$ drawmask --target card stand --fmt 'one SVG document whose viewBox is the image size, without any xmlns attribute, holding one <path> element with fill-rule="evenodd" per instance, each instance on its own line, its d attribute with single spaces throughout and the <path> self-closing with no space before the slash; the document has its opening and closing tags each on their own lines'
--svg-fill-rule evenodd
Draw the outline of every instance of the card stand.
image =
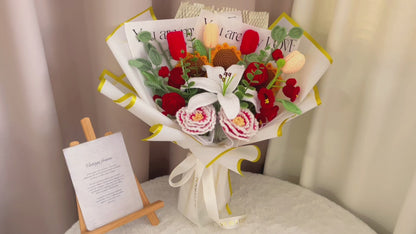
<svg viewBox="0 0 416 234">
<path fill-rule="evenodd" d="M 138 188 L 143 204 L 143 208 L 140 210 L 123 217 L 94 230 L 87 230 L 82 212 L 79 205 L 78 200 L 76 200 L 80 226 L 81 234 L 92 234 L 105 233 L 141 217 L 146 215 L 150 222 L 153 226 L 158 225 L 160 221 L 159 220 L 155 213 L 156 210 L 164 207 L 164 202 L 159 200 L 150 204 L 150 203 L 139 182 L 137 178 L 135 177 Z M 91 141 L 96 139 L 96 136 L 89 118 L 86 117 L 81 120 L 81 124 L 87 141 Z M 71 147 L 79 144 L 78 140 L 70 143 Z M 113 132 L 106 132 L 105 136 L 111 135 Z"/>
</svg>

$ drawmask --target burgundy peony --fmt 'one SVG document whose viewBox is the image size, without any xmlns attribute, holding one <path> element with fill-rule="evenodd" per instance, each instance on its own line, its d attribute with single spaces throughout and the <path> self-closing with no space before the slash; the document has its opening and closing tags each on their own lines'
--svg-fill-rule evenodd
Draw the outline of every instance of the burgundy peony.
<svg viewBox="0 0 416 234">
<path fill-rule="evenodd" d="M 167 34 L 167 39 L 170 53 L 173 59 L 178 61 L 181 59 L 186 57 L 187 52 L 186 43 L 182 31 L 174 31 L 176 32 L 171 32 Z"/>
<path fill-rule="evenodd" d="M 162 96 L 162 109 L 164 110 L 163 114 L 175 116 L 175 115 L 178 110 L 186 105 L 185 101 L 183 97 L 176 93 L 168 93 Z"/>
<path fill-rule="evenodd" d="M 259 41 L 259 35 L 256 31 L 252 30 L 248 30 L 244 33 L 240 47 L 241 54 L 246 55 L 246 54 L 250 54 L 256 51 Z"/>
<path fill-rule="evenodd" d="M 168 85 L 180 89 L 178 88 L 182 87 L 180 86 L 185 84 L 185 80 L 182 78 L 183 72 L 182 68 L 180 67 L 174 67 L 170 73 L 168 83 Z"/>
</svg>

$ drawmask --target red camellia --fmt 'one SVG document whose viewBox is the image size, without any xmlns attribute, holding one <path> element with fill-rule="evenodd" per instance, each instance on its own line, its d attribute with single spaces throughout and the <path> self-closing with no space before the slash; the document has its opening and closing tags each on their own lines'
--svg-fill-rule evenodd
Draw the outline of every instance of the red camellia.
<svg viewBox="0 0 416 234">
<path fill-rule="evenodd" d="M 173 59 L 178 61 L 183 58 L 185 58 L 187 53 L 186 44 L 182 31 L 174 31 L 176 32 L 171 32 L 167 34 L 167 39 L 170 53 Z"/>
<path fill-rule="evenodd" d="M 182 78 L 183 72 L 182 68 L 180 67 L 174 67 L 170 73 L 168 83 L 168 85 L 180 89 L 178 88 L 182 87 L 180 86 L 185 84 L 185 80 Z"/>
<path fill-rule="evenodd" d="M 275 100 L 275 97 L 273 91 L 269 89 L 265 88 L 261 88 L 259 92 L 258 93 L 258 98 L 260 102 L 261 106 L 261 107 L 266 108 L 272 108 L 274 104 Z"/>
<path fill-rule="evenodd" d="M 291 102 L 294 102 L 298 96 L 298 95 L 300 91 L 300 87 L 298 86 L 295 87 L 296 83 L 297 83 L 296 79 L 292 78 L 291 78 L 286 81 L 286 85 L 282 90 L 285 96 L 289 98 L 290 98 Z"/>
<path fill-rule="evenodd" d="M 162 96 L 162 109 L 164 110 L 163 114 L 166 115 L 170 115 L 175 116 L 178 110 L 186 105 L 185 101 L 183 97 L 176 93 L 168 93 Z"/>
<path fill-rule="evenodd" d="M 245 55 L 248 54 L 255 52 L 259 42 L 259 35 L 256 31 L 252 30 L 248 30 L 244 33 L 240 47 L 241 54 Z"/>
<path fill-rule="evenodd" d="M 168 77 L 169 75 L 169 68 L 166 66 L 162 66 L 159 71 L 158 74 L 160 76 L 164 78 Z"/>
<path fill-rule="evenodd" d="M 281 50 L 279 49 L 277 49 L 273 51 L 272 54 L 273 59 L 276 61 L 279 59 L 283 59 L 284 57 L 284 56 Z"/>
<path fill-rule="evenodd" d="M 250 73 L 251 74 L 254 76 L 253 81 L 258 81 L 256 82 L 251 82 L 250 85 L 253 86 L 260 86 L 267 82 L 268 78 L 268 73 L 266 68 L 265 65 L 257 62 L 251 62 L 247 67 L 243 75 L 244 79 L 250 82 L 250 81 L 247 75 Z"/>
</svg>

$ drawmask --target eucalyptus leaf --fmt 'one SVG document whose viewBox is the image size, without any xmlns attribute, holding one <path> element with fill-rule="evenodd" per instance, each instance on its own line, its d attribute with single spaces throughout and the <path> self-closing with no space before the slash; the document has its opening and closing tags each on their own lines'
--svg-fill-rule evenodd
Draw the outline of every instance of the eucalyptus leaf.
<svg viewBox="0 0 416 234">
<path fill-rule="evenodd" d="M 287 35 L 287 33 L 286 28 L 277 26 L 273 28 L 271 32 L 271 35 L 274 40 L 279 42 L 279 44 L 284 40 Z"/>
<path fill-rule="evenodd" d="M 140 32 L 137 36 L 136 36 L 138 40 L 144 43 L 148 42 L 150 41 L 152 37 L 150 33 L 151 32 L 145 31 Z"/>
<path fill-rule="evenodd" d="M 152 73 L 145 71 L 141 71 L 141 72 L 145 78 L 147 80 L 151 81 L 155 83 L 159 83 L 156 78 Z"/>
<path fill-rule="evenodd" d="M 149 57 L 151 61 L 154 65 L 159 66 L 162 62 L 162 58 L 161 56 L 155 48 L 151 48 L 149 51 Z"/>
<path fill-rule="evenodd" d="M 299 27 L 293 27 L 289 32 L 289 34 L 288 34 L 291 38 L 298 39 L 303 35 L 303 29 Z"/>
<path fill-rule="evenodd" d="M 302 113 L 302 111 L 293 103 L 289 101 L 282 99 L 277 99 L 275 100 L 283 104 L 283 107 L 288 111 L 294 113 L 298 115 L 301 115 Z"/>
<path fill-rule="evenodd" d="M 129 65 L 133 66 L 137 68 L 141 71 L 147 71 L 152 69 L 152 65 L 148 60 L 140 58 L 133 60 L 129 60 Z"/>
<path fill-rule="evenodd" d="M 205 47 L 201 41 L 199 40 L 194 40 L 193 45 L 193 47 L 194 51 L 198 52 L 201 56 L 207 56 L 207 51 Z"/>
</svg>

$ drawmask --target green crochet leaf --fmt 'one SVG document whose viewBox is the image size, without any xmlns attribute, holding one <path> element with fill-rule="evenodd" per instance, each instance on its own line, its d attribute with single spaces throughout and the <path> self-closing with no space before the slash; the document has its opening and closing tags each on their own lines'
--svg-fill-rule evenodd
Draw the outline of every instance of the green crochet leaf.
<svg viewBox="0 0 416 234">
<path fill-rule="evenodd" d="M 149 57 L 151 61 L 154 65 L 158 66 L 162 63 L 162 59 L 160 54 L 159 54 L 155 48 L 151 48 L 149 51 Z"/>
<path fill-rule="evenodd" d="M 147 71 L 152 69 L 152 65 L 150 61 L 147 60 L 142 58 L 140 58 L 133 60 L 129 60 L 129 65 L 133 66 L 137 68 L 141 71 Z"/>
<path fill-rule="evenodd" d="M 279 69 L 283 68 L 285 64 L 285 60 L 283 59 L 278 59 L 278 62 L 277 60 L 276 64 Z"/>
<path fill-rule="evenodd" d="M 145 31 L 144 31 L 140 33 L 136 36 L 138 40 L 144 43 L 146 43 L 150 41 L 152 37 L 150 33 L 151 32 Z"/>
<path fill-rule="evenodd" d="M 287 35 L 287 33 L 286 28 L 278 26 L 277 26 L 272 29 L 271 34 L 272 38 L 276 41 L 280 43 L 279 44 L 284 40 Z"/>
<path fill-rule="evenodd" d="M 194 40 L 193 45 L 194 51 L 196 51 L 202 56 L 207 56 L 207 51 L 205 47 L 201 41 L 199 40 Z"/>
<path fill-rule="evenodd" d="M 298 39 L 303 35 L 303 29 L 299 27 L 293 27 L 289 32 L 289 34 L 288 34 L 291 38 Z"/>
<path fill-rule="evenodd" d="M 298 115 L 301 115 L 302 113 L 302 111 L 293 103 L 289 101 L 282 99 L 276 99 L 276 101 L 282 103 L 284 108 L 288 111 L 294 113 Z"/>
</svg>

